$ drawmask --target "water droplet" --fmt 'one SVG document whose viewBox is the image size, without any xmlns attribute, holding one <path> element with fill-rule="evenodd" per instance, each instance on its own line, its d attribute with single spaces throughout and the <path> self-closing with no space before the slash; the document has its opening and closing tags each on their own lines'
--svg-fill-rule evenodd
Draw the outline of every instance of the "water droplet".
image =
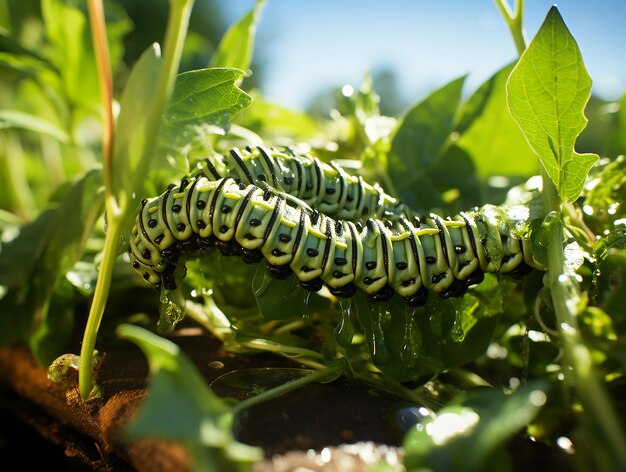
<svg viewBox="0 0 626 472">
<path fill-rule="evenodd" d="M 462 304 L 452 299 L 453 306 L 455 311 L 455 320 L 452 327 L 450 335 L 451 335 L 451 339 L 455 342 L 463 342 L 466 334 L 463 327 L 463 323 Z"/>
<path fill-rule="evenodd" d="M 161 333 L 166 333 L 171 331 L 175 328 L 176 324 L 184 318 L 185 312 L 185 301 L 179 289 L 172 291 L 162 289 L 160 297 L 160 302 L 159 311 L 160 317 L 157 324 L 157 331 Z"/>
<path fill-rule="evenodd" d="M 338 345 L 344 347 L 348 347 L 351 345 L 355 330 L 354 324 L 351 318 L 351 311 L 352 299 L 340 299 L 339 302 L 341 309 L 341 318 L 339 323 L 335 329 L 335 339 Z"/>
</svg>

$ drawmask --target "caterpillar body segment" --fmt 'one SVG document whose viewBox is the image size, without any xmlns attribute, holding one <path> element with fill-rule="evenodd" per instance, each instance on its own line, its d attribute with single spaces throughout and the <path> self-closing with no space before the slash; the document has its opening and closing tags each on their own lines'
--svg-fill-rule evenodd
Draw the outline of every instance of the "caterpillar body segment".
<svg viewBox="0 0 626 472">
<path fill-rule="evenodd" d="M 382 218 L 389 215 L 412 214 L 410 210 L 395 198 L 385 193 L 380 185 L 367 183 L 362 177 L 352 176 L 335 163 L 326 163 L 315 157 L 298 153 L 287 147 L 281 150 L 259 147 L 242 149 L 234 148 L 216 162 L 206 159 L 200 163 L 198 173 L 213 181 L 228 176 L 245 183 L 259 185 L 263 182 L 272 188 L 297 198 L 320 212 L 338 219 L 345 219 L 355 221 L 371 217 Z"/>
<path fill-rule="evenodd" d="M 130 255 L 134 269 L 151 284 L 172 290 L 185 274 L 184 260 L 216 246 L 224 255 L 238 255 L 251 264 L 266 259 L 271 274 L 281 279 L 294 273 L 304 288 L 316 292 L 324 285 L 337 297 L 350 297 L 358 290 L 364 290 L 375 301 L 388 300 L 396 291 L 410 305 L 423 305 L 429 290 L 445 297 L 462 295 L 468 287 L 482 282 L 484 272 L 512 273 L 528 266 L 542 268 L 533 261 L 529 244 L 510 228 L 504 210 L 488 206 L 445 219 L 433 214 L 422 219 L 409 218 L 403 213 L 382 218 L 369 218 L 363 222 L 335 218 L 284 192 L 239 181 L 229 177 L 212 180 L 204 176 L 196 176 L 166 190 L 161 196 L 143 201 L 131 233 Z"/>
</svg>

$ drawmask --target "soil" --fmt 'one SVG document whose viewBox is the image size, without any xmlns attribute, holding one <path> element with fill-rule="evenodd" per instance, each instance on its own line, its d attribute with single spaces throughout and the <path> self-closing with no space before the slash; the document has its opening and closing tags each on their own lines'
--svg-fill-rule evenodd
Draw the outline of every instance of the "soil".
<svg viewBox="0 0 626 472">
<path fill-rule="evenodd" d="M 98 373 L 98 381 L 104 392 L 103 399 L 84 403 L 79 397 L 75 383 L 55 383 L 48 380 L 45 368 L 38 366 L 27 349 L 20 347 L 0 349 L 0 455 L 5 463 L 11 459 L 18 460 L 21 468 L 57 466 L 69 471 L 97 470 L 102 471 L 182 471 L 190 469 L 185 448 L 177 444 L 160 441 L 140 441 L 129 443 L 121 438 L 120 431 L 132 418 L 144 398 L 148 371 L 145 356 L 131 343 L 117 343 L 105 349 L 105 356 Z M 392 395 L 342 378 L 327 384 L 315 383 L 247 410 L 240 418 L 237 438 L 242 442 L 264 448 L 266 459 L 253 467 L 254 472 L 304 470 L 367 470 L 379 459 L 393 465 L 401 462 L 399 445 L 401 434 L 389 421 L 402 401 Z M 270 355 L 236 356 L 222 350 L 218 341 L 198 329 L 186 328 L 171 337 L 194 362 L 209 384 L 225 372 L 261 367 L 301 367 L 296 364 Z"/>
</svg>

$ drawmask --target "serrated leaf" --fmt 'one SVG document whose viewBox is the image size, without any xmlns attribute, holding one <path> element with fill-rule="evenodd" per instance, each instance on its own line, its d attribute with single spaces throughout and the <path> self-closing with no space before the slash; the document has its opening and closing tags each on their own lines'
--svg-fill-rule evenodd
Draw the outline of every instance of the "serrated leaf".
<svg viewBox="0 0 626 472">
<path fill-rule="evenodd" d="M 176 153 L 189 147 L 196 141 L 204 139 L 207 135 L 215 133 L 214 127 L 223 128 L 228 127 L 235 116 L 242 112 L 251 102 L 251 97 L 235 85 L 244 74 L 243 70 L 228 68 L 209 68 L 190 71 L 178 75 L 171 100 L 165 114 L 162 130 L 161 143 L 166 150 Z"/>
<path fill-rule="evenodd" d="M 130 325 L 122 325 L 118 327 L 118 335 L 137 344 L 147 357 L 151 373 L 147 397 L 132 423 L 123 431 L 128 438 L 167 438 L 187 445 L 198 470 L 206 470 L 199 467 L 207 461 L 215 467 L 223 467 L 219 470 L 236 470 L 262 458 L 263 454 L 260 449 L 242 444 L 236 441 L 232 432 L 233 416 L 227 404 L 209 390 L 205 382 L 193 364 L 177 345 L 142 328 Z"/>
<path fill-rule="evenodd" d="M 234 85 L 244 74 L 242 70 L 230 68 L 206 68 L 182 73 L 177 76 L 173 94 L 166 112 L 165 121 L 169 125 L 197 123 L 208 124 L 220 124 L 231 119 L 249 105 L 251 99 L 245 92 Z"/>
<path fill-rule="evenodd" d="M 231 26 L 223 36 L 217 49 L 211 58 L 209 66 L 212 68 L 236 68 L 245 71 L 249 69 L 253 55 L 255 36 L 261 10 L 265 4 L 265 0 L 257 0 L 254 8 L 236 23 Z"/>
<path fill-rule="evenodd" d="M 518 123 L 530 145 L 539 157 L 548 174 L 558 190 L 563 200 L 574 201 L 581 192 L 586 175 L 598 156 L 591 154 L 579 154 L 574 151 L 575 140 L 587 124 L 583 111 L 590 95 L 591 80 L 585 68 L 579 48 L 564 22 L 556 7 L 552 7 L 539 31 L 511 73 L 507 86 L 507 99 L 512 116 Z"/>
</svg>

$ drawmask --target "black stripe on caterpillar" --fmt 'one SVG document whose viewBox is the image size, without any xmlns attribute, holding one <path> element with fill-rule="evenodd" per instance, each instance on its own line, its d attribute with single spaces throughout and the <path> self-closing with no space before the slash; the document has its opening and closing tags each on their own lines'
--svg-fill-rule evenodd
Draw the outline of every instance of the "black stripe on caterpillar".
<svg viewBox="0 0 626 472">
<path fill-rule="evenodd" d="M 326 285 L 331 293 L 339 297 L 351 297 L 358 288 L 367 292 L 373 301 L 388 300 L 396 291 L 410 305 L 423 305 L 430 290 L 445 298 L 462 295 L 470 286 L 481 283 L 485 272 L 516 274 L 543 267 L 533 260 L 530 243 L 518 229 L 528 224 L 528 208 L 522 206 L 507 209 L 489 205 L 447 219 L 431 214 L 422 220 L 416 217 L 411 220 L 402 215 L 381 219 L 370 218 L 364 223 L 333 219 L 287 194 L 226 178 L 214 180 L 198 176 L 190 181 L 184 179 L 178 187 L 171 186 L 161 196 L 143 201 L 131 233 L 129 254 L 134 268 L 145 280 L 158 287 L 173 289 L 185 273 L 184 260 L 216 246 L 224 255 L 239 255 L 248 263 L 267 260 L 270 274 L 282 279 L 293 272 L 305 289 L 316 291 Z"/>
<path fill-rule="evenodd" d="M 387 216 L 403 214 L 411 218 L 412 212 L 395 198 L 385 193 L 380 185 L 367 183 L 361 176 L 353 176 L 334 162 L 328 164 L 315 157 L 296 152 L 290 148 L 279 149 L 247 146 L 245 150 L 233 148 L 214 163 L 211 159 L 201 160 L 198 175 L 203 175 L 211 180 L 218 180 L 225 177 L 231 177 L 242 182 L 262 186 L 264 182 L 270 187 L 294 196 L 322 213 L 335 218 L 355 221 L 371 217 L 380 218 Z"/>
</svg>

